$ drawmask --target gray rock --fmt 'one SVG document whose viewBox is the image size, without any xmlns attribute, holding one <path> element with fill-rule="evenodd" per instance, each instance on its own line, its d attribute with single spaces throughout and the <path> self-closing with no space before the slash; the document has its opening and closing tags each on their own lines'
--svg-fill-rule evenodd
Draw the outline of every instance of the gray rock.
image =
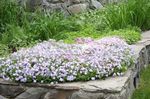
<svg viewBox="0 0 150 99">
<path fill-rule="evenodd" d="M 59 91 L 54 90 L 50 91 L 47 93 L 45 95 L 43 99 L 57 99 L 58 92 Z"/>
<path fill-rule="evenodd" d="M 66 1 L 68 0 L 47 0 L 47 2 L 52 3 L 61 3 Z"/>
<path fill-rule="evenodd" d="M 40 99 L 47 91 L 48 93 L 48 90 L 43 88 L 31 88 L 29 89 L 25 92 L 16 97 L 15 99 Z"/>
<path fill-rule="evenodd" d="M 87 95 L 87 94 L 80 92 L 75 92 L 74 94 L 73 92 L 71 99 L 90 99 Z"/>
<path fill-rule="evenodd" d="M 110 95 L 106 98 L 104 99 L 120 99 L 118 95 L 113 94 L 111 95 Z M 127 98 L 127 97 L 126 96 L 126 98 Z"/>
<path fill-rule="evenodd" d="M 70 99 L 71 96 L 74 91 L 58 90 L 52 90 L 54 89 L 51 90 L 47 93 L 45 95 L 43 99 Z"/>
<path fill-rule="evenodd" d="M 106 3 L 113 2 L 115 1 L 113 0 L 114 1 L 109 0 L 18 0 L 19 4 L 26 7 L 27 9 L 27 10 L 31 11 L 35 11 L 38 8 L 44 10 L 42 9 L 46 9 L 46 10 L 50 11 L 61 8 L 61 4 L 60 6 L 55 7 L 57 6 L 50 6 L 54 4 L 57 5 L 57 4 L 59 5 L 59 3 L 63 3 L 69 7 L 68 10 L 72 13 L 77 13 L 85 11 L 88 7 L 89 10 L 90 8 L 93 9 L 98 9 L 104 7 L 101 5 Z M 62 9 L 64 10 L 60 10 L 66 13 L 67 11 L 67 9 Z M 75 4 L 81 4 L 81 6 L 77 5 Z M 117 0 L 114 2 L 119 1 Z M 85 4 L 87 5 L 84 5 Z"/>
<path fill-rule="evenodd" d="M 127 95 L 126 89 L 125 89 L 121 91 L 120 95 L 120 99 L 126 99 Z"/>
<path fill-rule="evenodd" d="M 0 95 L 0 99 L 8 99 L 4 97 Z"/>
<path fill-rule="evenodd" d="M 103 5 L 99 2 L 96 0 L 91 0 L 90 8 L 93 9 L 98 9 L 103 8 Z"/>
<path fill-rule="evenodd" d="M 0 85 L 0 95 L 6 96 L 10 98 L 14 98 L 15 97 L 19 94 L 25 91 L 25 88 L 20 86 L 16 86 L 6 85 Z"/>
<path fill-rule="evenodd" d="M 77 4 L 80 3 L 80 0 L 71 0 L 69 1 L 73 4 Z"/>
<path fill-rule="evenodd" d="M 71 99 L 105 99 L 106 96 L 102 93 L 88 93 L 80 91 L 78 92 L 73 93 Z"/>
<path fill-rule="evenodd" d="M 77 4 L 73 5 L 69 7 L 68 6 L 68 11 L 73 14 L 82 13 L 80 12 L 85 12 L 86 11 L 88 7 L 87 4 Z"/>
<path fill-rule="evenodd" d="M 150 31 L 145 31 L 147 32 L 142 33 L 142 39 L 150 39 Z"/>
<path fill-rule="evenodd" d="M 41 4 L 42 6 L 43 1 L 41 0 L 18 0 L 19 4 L 24 7 L 28 10 L 30 11 L 34 11 L 36 8 L 40 8 Z"/>
<path fill-rule="evenodd" d="M 71 3 L 74 4 L 84 3 L 88 1 L 89 0 L 70 0 Z"/>
</svg>

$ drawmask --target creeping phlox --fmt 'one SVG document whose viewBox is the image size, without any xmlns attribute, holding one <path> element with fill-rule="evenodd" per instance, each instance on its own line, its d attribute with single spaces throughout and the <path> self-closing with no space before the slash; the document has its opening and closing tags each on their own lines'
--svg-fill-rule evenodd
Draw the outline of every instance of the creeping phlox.
<svg viewBox="0 0 150 99">
<path fill-rule="evenodd" d="M 101 79 L 105 78 L 109 76 L 121 75 L 125 72 L 127 68 L 133 64 L 135 60 L 135 55 L 130 45 L 129 45 L 124 41 L 116 37 L 109 37 L 98 40 L 93 40 L 89 38 L 85 39 L 86 38 L 79 38 L 76 40 L 77 44 L 66 44 L 62 42 L 57 42 L 53 40 L 46 41 L 42 42 L 31 48 L 26 49 L 22 49 L 10 55 L 9 57 L 0 59 L 0 77 L 1 77 L 6 80 L 10 80 L 18 82 L 32 82 L 49 83 L 53 84 L 56 83 L 76 81 L 83 81 Z"/>
</svg>

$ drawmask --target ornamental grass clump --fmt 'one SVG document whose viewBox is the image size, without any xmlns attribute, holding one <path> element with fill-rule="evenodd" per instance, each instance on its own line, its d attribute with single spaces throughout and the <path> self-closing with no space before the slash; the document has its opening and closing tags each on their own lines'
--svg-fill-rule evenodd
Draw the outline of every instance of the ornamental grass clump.
<svg viewBox="0 0 150 99">
<path fill-rule="evenodd" d="M 150 19 L 149 21 L 150 17 L 150 0 L 120 0 L 123 2 L 116 5 L 110 5 L 105 8 L 104 12 L 104 16 L 106 27 L 107 25 L 110 29 L 115 30 L 121 29 L 125 28 L 129 26 L 133 26 L 134 28 L 134 26 L 138 27 L 143 30 L 149 30 L 150 28 Z"/>
<path fill-rule="evenodd" d="M 109 76 L 122 75 L 126 70 L 126 69 L 133 64 L 135 59 L 134 53 L 130 45 L 129 45 L 124 41 L 116 37 L 107 37 L 109 38 L 105 38 L 98 40 L 93 40 L 89 38 L 87 39 L 78 38 L 76 41 L 78 43 L 74 44 L 66 44 L 62 42 L 57 42 L 53 40 L 46 41 L 38 44 L 35 46 L 31 48 L 25 49 L 21 49 L 21 50 L 10 55 L 9 57 L 1 59 L 0 64 L 0 75 L 3 79 L 8 80 L 19 82 L 30 82 L 51 83 L 51 84 L 58 83 L 66 82 L 79 81 L 85 81 L 92 80 L 101 79 L 105 78 Z"/>
</svg>

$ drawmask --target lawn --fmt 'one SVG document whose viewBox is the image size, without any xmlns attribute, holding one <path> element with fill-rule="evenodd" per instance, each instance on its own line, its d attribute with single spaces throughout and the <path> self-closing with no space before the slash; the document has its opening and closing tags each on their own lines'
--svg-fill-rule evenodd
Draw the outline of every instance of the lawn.
<svg viewBox="0 0 150 99">
<path fill-rule="evenodd" d="M 150 99 L 150 67 L 149 67 L 145 69 L 141 72 L 140 83 L 139 87 L 137 88 L 133 94 L 132 99 Z"/>
</svg>

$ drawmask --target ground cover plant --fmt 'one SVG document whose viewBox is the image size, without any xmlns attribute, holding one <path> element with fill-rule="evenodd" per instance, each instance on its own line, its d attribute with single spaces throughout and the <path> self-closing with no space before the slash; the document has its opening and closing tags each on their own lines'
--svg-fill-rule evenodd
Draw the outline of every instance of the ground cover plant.
<svg viewBox="0 0 150 99">
<path fill-rule="evenodd" d="M 12 54 L 8 57 L 0 60 L 0 76 L 4 78 L 2 79 L 9 80 L 20 82 L 29 82 L 54 83 L 61 82 L 80 81 L 84 81 L 100 79 L 105 78 L 109 76 L 121 75 L 133 64 L 135 60 L 135 56 L 133 51 L 130 45 L 129 45 L 124 41 L 118 38 L 115 37 L 111 38 L 103 38 L 99 40 L 87 39 L 80 39 L 80 37 L 77 41 L 76 40 L 77 44 L 66 44 L 62 42 L 57 42 L 52 40 L 43 42 L 38 44 L 32 48 L 24 49 Z"/>
<path fill-rule="evenodd" d="M 115 36 L 119 37 L 123 39 L 129 44 L 133 44 L 140 40 L 141 38 L 140 30 L 138 30 L 131 28 L 122 29 L 111 31 L 104 33 L 106 32 L 101 33 L 95 32 L 97 31 L 93 32 L 95 30 L 91 30 L 91 28 L 86 28 L 88 29 L 85 29 L 81 31 L 77 32 L 79 31 L 73 32 L 66 32 L 65 34 L 66 40 L 64 37 L 64 41 L 67 43 L 74 43 L 76 41 L 76 37 L 77 38 L 81 37 L 79 38 L 90 37 L 95 39 L 99 39 L 99 38 Z"/>
</svg>

